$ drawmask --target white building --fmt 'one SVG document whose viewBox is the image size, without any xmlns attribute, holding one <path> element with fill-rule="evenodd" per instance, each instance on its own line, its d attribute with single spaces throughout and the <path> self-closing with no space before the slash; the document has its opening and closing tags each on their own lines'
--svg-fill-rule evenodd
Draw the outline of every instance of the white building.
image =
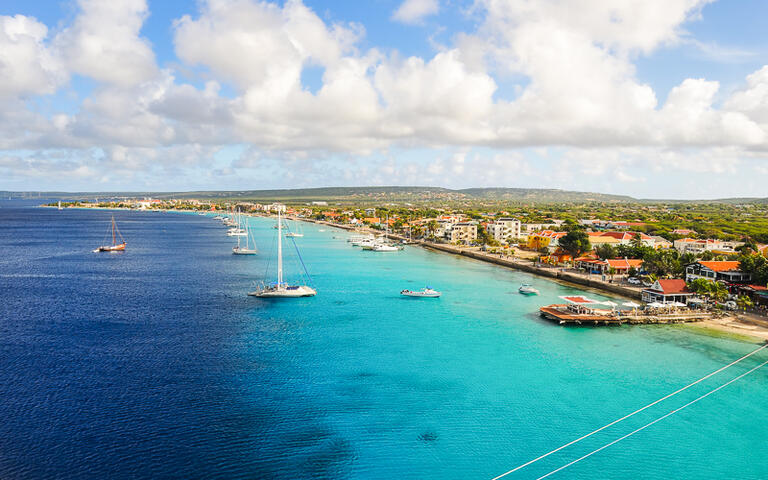
<svg viewBox="0 0 768 480">
<path fill-rule="evenodd" d="M 489 225 L 489 230 L 495 240 L 499 241 L 501 243 L 507 243 L 510 238 L 519 239 L 521 235 L 521 223 L 519 220 L 512 218 L 500 218 L 493 223 Z"/>
<path fill-rule="evenodd" d="M 267 204 L 262 206 L 262 210 L 266 212 L 273 212 L 277 213 L 278 212 L 285 213 L 286 209 L 286 205 L 277 203 L 272 203 L 274 204 Z"/>
</svg>

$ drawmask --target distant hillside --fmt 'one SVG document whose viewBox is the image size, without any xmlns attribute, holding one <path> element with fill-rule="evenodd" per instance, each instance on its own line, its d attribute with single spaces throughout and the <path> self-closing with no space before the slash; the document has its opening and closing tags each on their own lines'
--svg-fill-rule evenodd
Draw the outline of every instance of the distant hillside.
<svg viewBox="0 0 768 480">
<path fill-rule="evenodd" d="M 0 192 L 0 197 L 62 199 L 109 199 L 150 197 L 164 199 L 174 198 L 179 199 L 189 198 L 222 200 L 302 202 L 317 201 L 331 201 L 337 203 L 370 203 L 395 202 L 421 204 L 478 202 L 483 203 L 505 202 L 510 203 L 538 203 L 542 204 L 563 203 L 680 203 L 767 204 L 768 198 L 737 198 L 714 200 L 682 200 L 636 199 L 629 196 L 551 189 L 529 188 L 487 188 L 451 189 L 438 187 L 416 186 L 381 186 L 377 187 L 337 187 L 294 189 L 171 192 Z"/>
</svg>

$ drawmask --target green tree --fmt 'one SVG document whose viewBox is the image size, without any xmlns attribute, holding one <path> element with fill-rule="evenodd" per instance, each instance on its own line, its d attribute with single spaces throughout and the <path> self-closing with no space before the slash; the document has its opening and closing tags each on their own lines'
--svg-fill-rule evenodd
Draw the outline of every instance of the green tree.
<svg viewBox="0 0 768 480">
<path fill-rule="evenodd" d="M 600 259 L 613 259 L 617 257 L 617 249 L 613 246 L 609 244 L 602 244 L 595 247 L 595 252 Z"/>
<path fill-rule="evenodd" d="M 583 253 L 588 252 L 591 248 L 588 235 L 582 229 L 573 229 L 559 240 L 559 246 L 574 259 Z"/>
</svg>

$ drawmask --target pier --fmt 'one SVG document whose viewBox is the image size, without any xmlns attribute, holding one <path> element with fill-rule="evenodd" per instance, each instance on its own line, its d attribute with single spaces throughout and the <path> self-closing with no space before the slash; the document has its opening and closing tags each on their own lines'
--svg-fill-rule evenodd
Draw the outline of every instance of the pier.
<svg viewBox="0 0 768 480">
<path fill-rule="evenodd" d="M 573 305 L 561 304 L 547 305 L 540 308 L 540 315 L 545 319 L 557 322 L 561 325 L 617 325 L 630 324 L 634 325 L 641 324 L 671 324 L 695 322 L 712 319 L 714 314 L 707 312 L 679 311 L 666 313 L 662 312 L 645 313 L 633 311 L 616 311 L 585 308 L 577 308 Z"/>
</svg>

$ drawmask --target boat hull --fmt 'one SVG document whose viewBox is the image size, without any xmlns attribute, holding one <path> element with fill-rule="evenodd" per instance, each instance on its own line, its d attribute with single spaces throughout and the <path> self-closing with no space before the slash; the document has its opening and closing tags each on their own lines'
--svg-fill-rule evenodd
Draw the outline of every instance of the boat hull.
<svg viewBox="0 0 768 480">
<path fill-rule="evenodd" d="M 122 244 L 110 246 L 102 246 L 98 247 L 97 252 L 115 252 L 124 251 L 126 248 L 126 243 L 122 243 Z"/>
<path fill-rule="evenodd" d="M 233 250 L 233 254 L 238 255 L 255 255 L 257 254 L 257 250 L 252 249 L 240 248 L 234 247 Z"/>
<path fill-rule="evenodd" d="M 316 292 L 313 288 L 306 286 L 297 286 L 295 287 L 269 287 L 248 293 L 249 296 L 253 296 L 261 298 L 291 298 L 315 296 Z"/>
</svg>

